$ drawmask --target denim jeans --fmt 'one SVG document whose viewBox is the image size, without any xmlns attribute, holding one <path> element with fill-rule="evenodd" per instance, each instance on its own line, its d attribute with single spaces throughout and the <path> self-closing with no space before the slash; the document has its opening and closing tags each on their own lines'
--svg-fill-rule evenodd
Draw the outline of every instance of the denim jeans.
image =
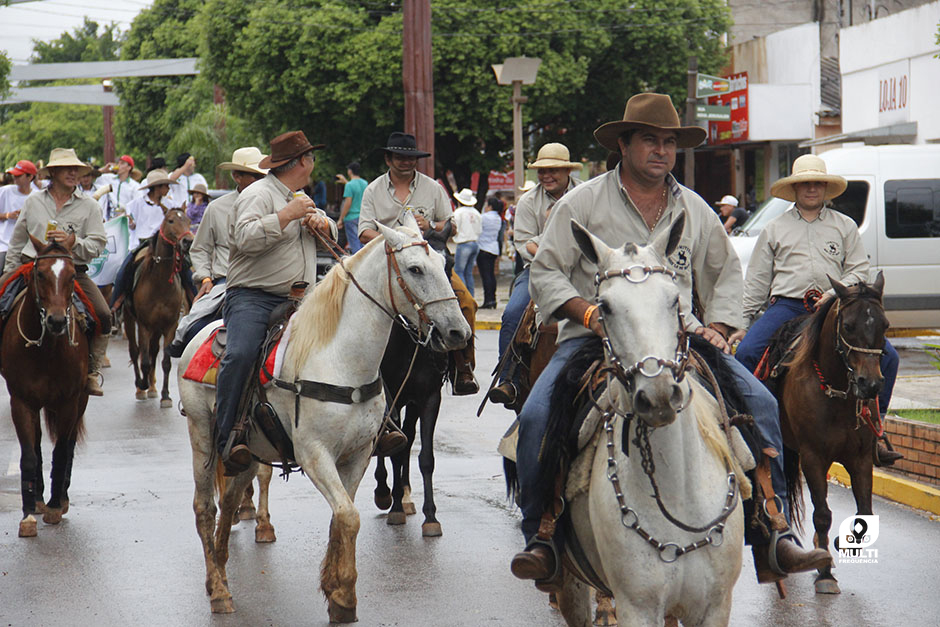
<svg viewBox="0 0 940 627">
<path fill-rule="evenodd" d="M 515 278 L 509 300 L 502 315 L 498 344 L 500 360 L 505 355 L 516 332 L 521 319 L 530 300 L 528 287 L 529 281 L 529 268 L 525 267 Z M 509 366 L 508 361 L 499 374 L 501 383 L 505 381 Z M 516 367 L 513 377 L 513 382 L 517 383 L 521 374 L 521 368 Z"/>
<path fill-rule="evenodd" d="M 219 366 L 216 398 L 218 429 L 217 449 L 222 452 L 234 424 L 240 399 L 264 340 L 270 314 L 279 305 L 287 301 L 287 297 L 275 295 L 258 289 L 233 287 L 226 291 L 223 309 L 223 319 L 228 330 L 226 351 Z"/>
<path fill-rule="evenodd" d="M 751 373 L 756 368 L 773 335 L 780 326 L 791 319 L 806 313 L 801 299 L 778 298 L 752 326 L 737 348 L 736 357 Z M 886 340 L 880 364 L 884 380 L 884 385 L 878 399 L 881 412 L 886 412 L 889 406 L 899 367 L 899 357 L 895 348 Z"/>
<path fill-rule="evenodd" d="M 343 224 L 351 254 L 355 254 L 358 250 L 362 248 L 363 246 L 358 237 L 358 216 L 357 218 L 344 220 Z"/>
<path fill-rule="evenodd" d="M 459 243 L 456 248 L 454 271 L 461 279 L 464 283 L 471 296 L 475 296 L 474 289 L 473 271 L 479 251 L 479 244 L 475 241 Z"/>
</svg>

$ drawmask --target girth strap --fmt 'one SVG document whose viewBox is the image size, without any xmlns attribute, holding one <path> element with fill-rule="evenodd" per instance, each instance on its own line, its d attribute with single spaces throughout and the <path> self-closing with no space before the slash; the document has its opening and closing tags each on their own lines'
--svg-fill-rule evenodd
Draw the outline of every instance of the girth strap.
<svg viewBox="0 0 940 627">
<path fill-rule="evenodd" d="M 375 381 L 359 387 L 339 386 L 320 382 L 305 380 L 299 380 L 292 382 L 279 379 L 273 379 L 276 386 L 293 392 L 297 395 L 322 401 L 344 404 L 350 404 L 363 402 L 372 398 L 379 394 L 383 388 L 381 375 Z"/>
</svg>

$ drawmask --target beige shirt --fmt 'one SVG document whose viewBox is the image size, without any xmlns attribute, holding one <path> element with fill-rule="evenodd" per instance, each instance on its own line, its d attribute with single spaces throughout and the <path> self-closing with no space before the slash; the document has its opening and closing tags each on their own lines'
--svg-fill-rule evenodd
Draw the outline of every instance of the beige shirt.
<svg viewBox="0 0 940 627">
<path fill-rule="evenodd" d="M 760 232 L 748 266 L 744 297 L 744 319 L 749 323 L 770 296 L 802 299 L 807 290 L 814 289 L 824 292 L 832 288 L 827 275 L 849 285 L 869 280 L 870 264 L 854 221 L 840 212 L 824 207 L 815 221 L 807 222 L 793 204 L 787 211 L 773 220 Z"/>
<path fill-rule="evenodd" d="M 453 212 L 451 203 L 444 188 L 433 179 L 417 171 L 410 185 L 411 192 L 405 202 L 400 202 L 394 195 L 394 188 L 388 171 L 368 185 L 363 193 L 359 222 L 359 233 L 366 229 L 378 230 L 377 223 L 393 228 L 401 225 L 404 213 L 409 210 L 422 216 L 430 222 L 440 222 L 450 217 Z"/>
<path fill-rule="evenodd" d="M 48 223 L 53 220 L 57 222 L 57 228 L 67 233 L 74 233 L 76 237 L 72 250 L 72 256 L 75 264 L 86 265 L 101 254 L 107 242 L 107 238 L 99 205 L 76 187 L 71 196 L 63 207 L 57 210 L 55 201 L 48 189 L 33 193 L 28 197 L 14 227 L 4 267 L 4 272 L 12 271 L 24 262 L 23 257 L 35 258 L 37 253 L 29 238 L 29 233 L 44 242 Z"/>
<path fill-rule="evenodd" d="M 693 330 L 703 324 L 691 314 L 693 280 L 705 313 L 705 323 L 720 322 L 736 328 L 742 326 L 741 310 L 742 276 L 739 260 L 718 217 L 703 199 L 668 175 L 669 194 L 663 215 L 651 232 L 622 185 L 619 167 L 578 186 L 566 194 L 555 204 L 536 255 L 531 265 L 530 294 L 543 313 L 560 319 L 558 342 L 592 334 L 582 325 L 557 317 L 558 309 L 571 298 L 580 297 L 593 302 L 595 291 L 593 280 L 597 269 L 582 253 L 571 231 L 570 223 L 574 219 L 610 247 L 620 247 L 629 242 L 644 246 L 669 229 L 680 211 L 686 210 L 686 222 L 679 245 L 664 265 L 676 272 L 680 289 L 680 309 L 685 315 L 688 330 Z"/>
<path fill-rule="evenodd" d="M 193 268 L 194 279 L 199 282 L 206 278 L 214 279 L 227 276 L 229 260 L 229 242 L 232 219 L 235 212 L 234 207 L 239 194 L 236 190 L 210 202 L 206 209 L 202 220 L 197 230 L 190 252 Z"/>
<path fill-rule="evenodd" d="M 299 281 L 307 281 L 311 290 L 316 281 L 316 240 L 298 220 L 291 221 L 282 232 L 277 213 L 293 199 L 293 192 L 273 174 L 269 174 L 252 184 L 239 195 L 234 206 L 235 216 L 230 230 L 227 286 L 259 289 L 276 295 L 287 296 L 293 283 Z M 336 224 L 327 218 L 330 222 L 331 236 L 336 239 Z M 316 209 L 319 215 L 327 217 L 322 210 Z"/>
<path fill-rule="evenodd" d="M 532 242 L 538 245 L 545 227 L 549 213 L 557 200 L 547 193 L 540 182 L 520 198 L 515 211 L 513 227 L 513 241 L 516 251 L 520 254 L 527 265 L 532 262 L 533 256 L 526 248 L 527 243 Z M 581 181 L 569 176 L 569 183 L 565 193 L 570 192 Z"/>
</svg>

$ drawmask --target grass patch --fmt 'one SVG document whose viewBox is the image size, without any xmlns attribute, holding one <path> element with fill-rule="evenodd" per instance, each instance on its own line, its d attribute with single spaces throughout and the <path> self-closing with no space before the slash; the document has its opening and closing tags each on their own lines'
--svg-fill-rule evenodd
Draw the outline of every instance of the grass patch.
<svg viewBox="0 0 940 627">
<path fill-rule="evenodd" d="M 891 413 L 903 418 L 916 421 L 934 424 L 940 424 L 940 410 L 936 409 L 899 409 L 891 412 Z"/>
</svg>

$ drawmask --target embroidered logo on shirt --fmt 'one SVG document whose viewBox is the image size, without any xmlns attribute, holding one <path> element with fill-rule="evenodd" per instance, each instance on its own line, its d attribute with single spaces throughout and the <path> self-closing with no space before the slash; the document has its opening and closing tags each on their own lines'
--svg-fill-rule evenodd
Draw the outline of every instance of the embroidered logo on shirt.
<svg viewBox="0 0 940 627">
<path fill-rule="evenodd" d="M 684 271 L 689 269 L 691 261 L 691 252 L 690 248 L 684 245 L 680 245 L 669 259 L 670 264 L 677 270 Z"/>
<path fill-rule="evenodd" d="M 838 242 L 831 240 L 824 243 L 823 250 L 829 255 L 835 257 L 840 255 L 841 251 L 841 247 Z"/>
</svg>

